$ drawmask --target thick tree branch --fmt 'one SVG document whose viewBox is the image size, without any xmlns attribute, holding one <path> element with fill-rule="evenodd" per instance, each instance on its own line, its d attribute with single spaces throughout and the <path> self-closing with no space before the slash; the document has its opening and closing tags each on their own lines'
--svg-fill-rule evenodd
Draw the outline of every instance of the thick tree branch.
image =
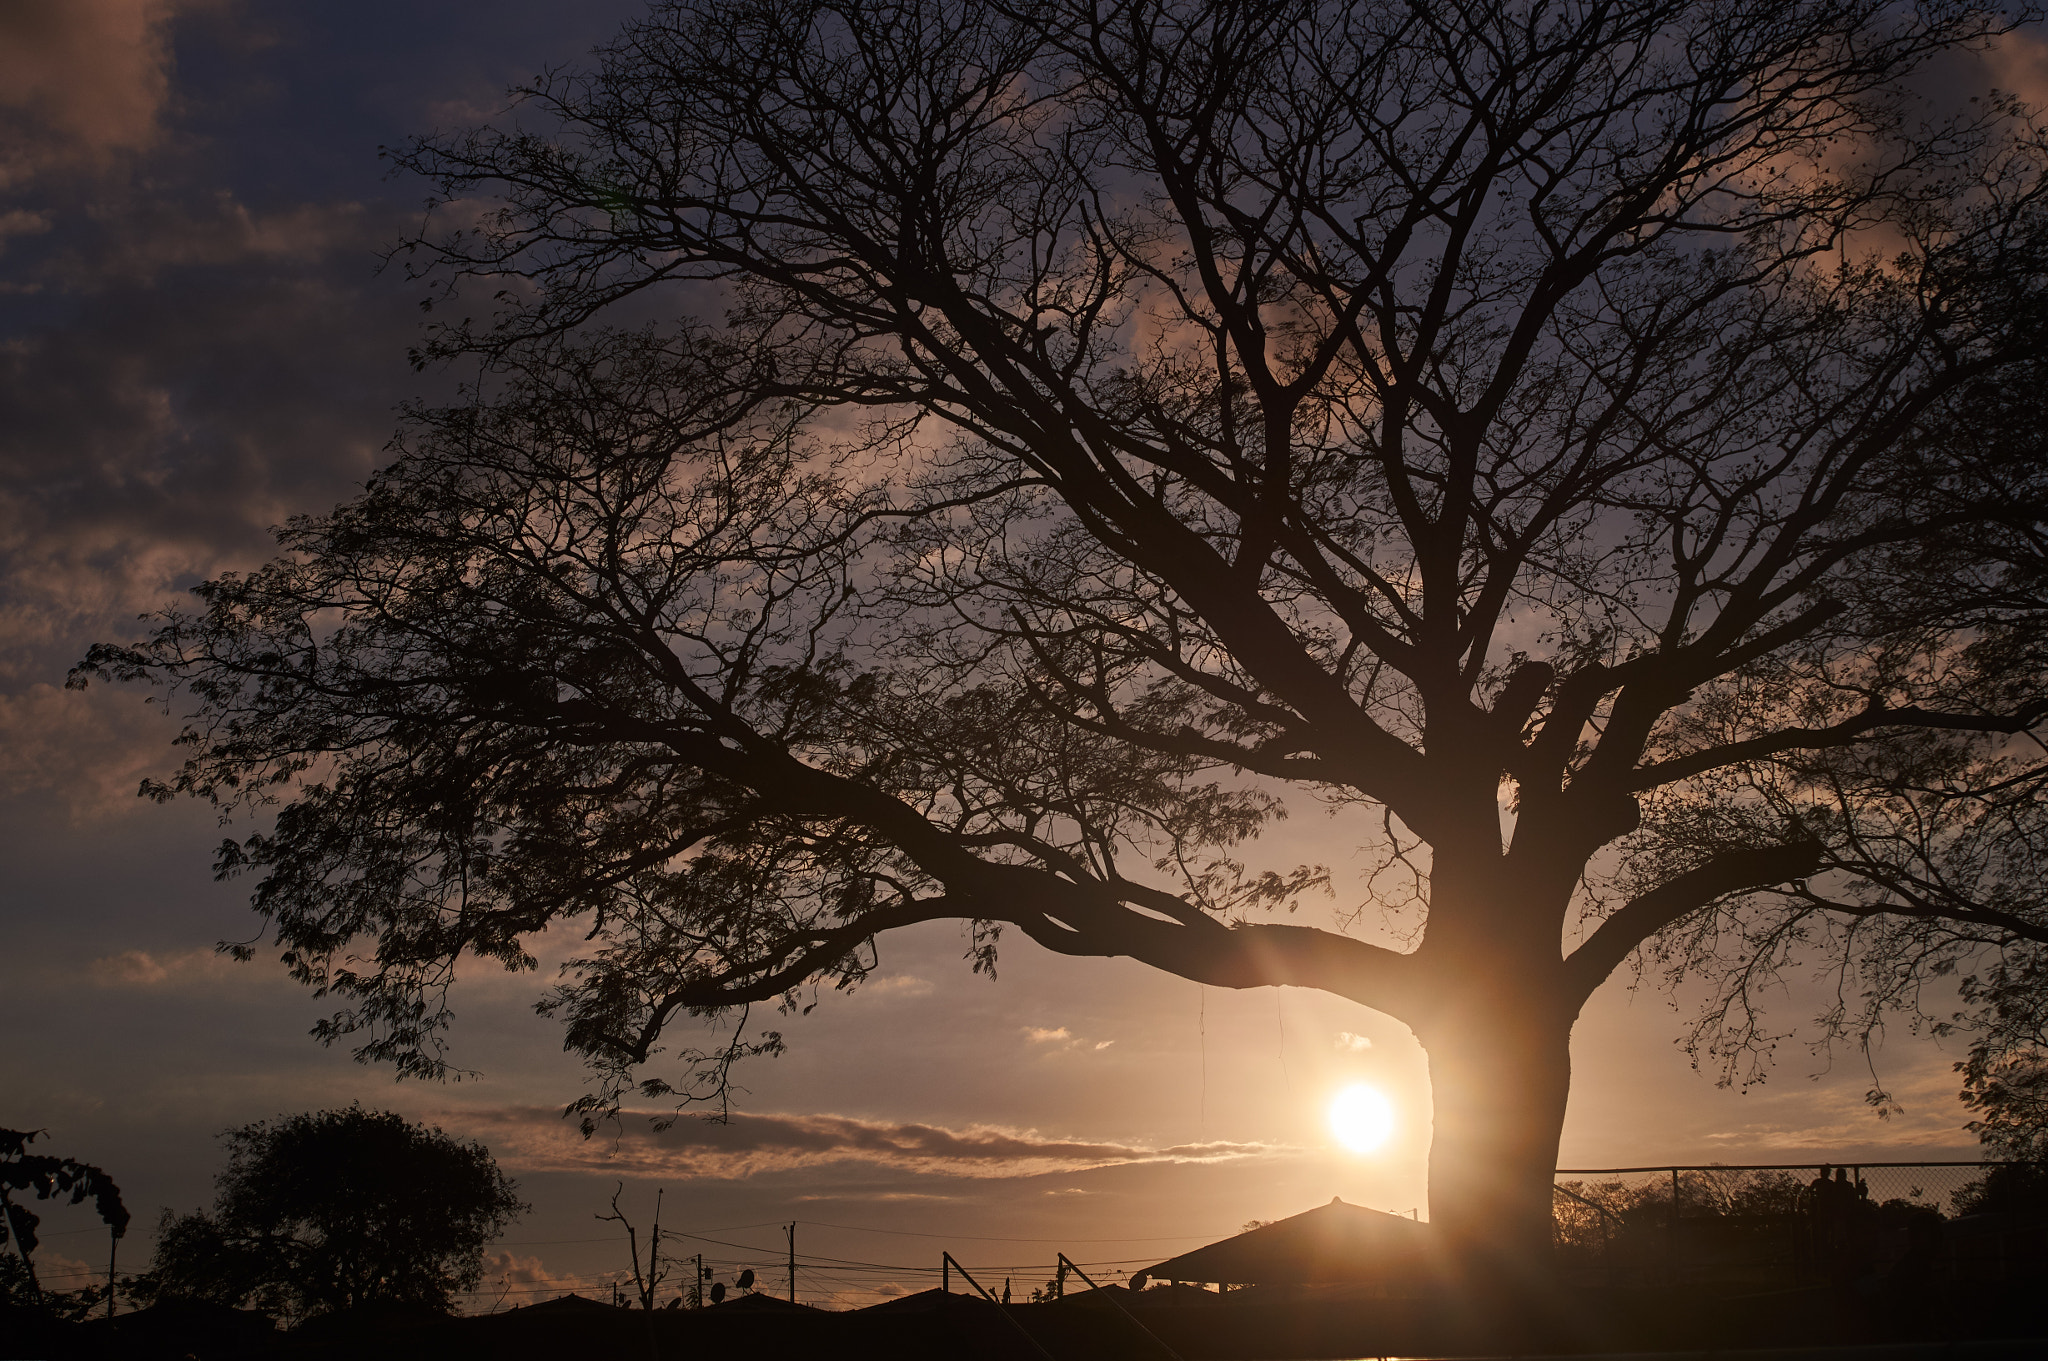
<svg viewBox="0 0 2048 1361">
<path fill-rule="evenodd" d="M 1842 722 L 1820 728 L 1787 728 L 1734 743 L 1728 743 L 1642 767 L 1633 773 L 1625 786 L 1632 792 L 1644 791 L 1714 770 L 1797 750 L 1816 750 L 1847 746 L 1872 733 L 1891 728 L 1936 729 L 1959 732 L 2012 734 L 2029 730 L 2048 718 L 2048 700 L 2029 704 L 2009 715 L 1942 712 L 1914 706 L 1892 708 L 1879 703 Z"/>
<path fill-rule="evenodd" d="M 1833 899 L 1804 888 L 1793 890 L 1790 895 L 1813 906 L 1848 917 L 1867 918 L 1894 916 L 1935 923 L 1946 922 L 1988 927 L 2012 939 L 2048 945 L 2048 925 L 2007 912 L 1961 904 L 1934 904 L 1912 899 L 1895 886 L 1887 883 L 1885 887 L 1909 900 L 1893 900 L 1875 903 L 1863 903 Z"/>
<path fill-rule="evenodd" d="M 1823 849 L 1817 841 L 1725 852 L 1630 901 L 1611 915 L 1564 960 L 1565 984 L 1570 995 L 1581 998 L 1589 996 L 1636 948 L 1650 937 L 1716 899 L 1737 892 L 1801 878 L 1816 871 L 1822 864 Z"/>
</svg>

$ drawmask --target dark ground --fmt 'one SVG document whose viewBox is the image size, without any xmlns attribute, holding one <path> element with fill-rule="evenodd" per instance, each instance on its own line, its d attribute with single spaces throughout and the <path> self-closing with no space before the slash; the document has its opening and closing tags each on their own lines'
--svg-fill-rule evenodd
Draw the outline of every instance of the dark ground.
<svg viewBox="0 0 2048 1361">
<path fill-rule="evenodd" d="M 694 1361 L 698 1358 L 830 1358 L 834 1361 L 1162 1361 L 1175 1353 L 1189 1361 L 1238 1359 L 1664 1353 L 1854 1347 L 1874 1361 L 1989 1361 L 2048 1356 L 2048 1281 L 2037 1278 L 1973 1292 L 1942 1281 L 1924 1289 L 1821 1287 L 1736 1296 L 1700 1289 L 1561 1290 L 1513 1321 L 1469 1296 L 1398 1299 L 1279 1298 L 1253 1290 L 1224 1296 L 1156 1291 L 1135 1299 L 1119 1288 L 1004 1309 L 964 1295 L 927 1292 L 856 1312 L 828 1313 L 756 1295 L 703 1311 L 632 1311 L 574 1298 L 468 1319 L 388 1312 L 333 1316 L 281 1334 L 258 1316 L 203 1306 L 165 1306 L 80 1325 L 45 1326 L 20 1315 L 0 1315 L 0 1358 L 327 1361 L 372 1357 L 379 1361 L 543 1361 L 585 1356 L 654 1361 Z"/>
</svg>

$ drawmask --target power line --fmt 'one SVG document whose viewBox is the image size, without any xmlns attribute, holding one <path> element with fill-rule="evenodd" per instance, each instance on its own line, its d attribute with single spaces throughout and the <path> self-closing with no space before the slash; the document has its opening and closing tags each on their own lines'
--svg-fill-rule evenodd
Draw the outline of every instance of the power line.
<svg viewBox="0 0 2048 1361">
<path fill-rule="evenodd" d="M 560 1240 L 495 1240 L 492 1246 L 535 1246 L 617 1241 L 622 1236 L 617 1234 L 598 1237 Z M 723 1232 L 765 1227 L 778 1227 L 783 1221 L 764 1221 L 756 1223 L 732 1226 L 719 1226 L 703 1230 L 709 1233 Z"/>
<path fill-rule="evenodd" d="M 619 1241 L 624 1235 L 617 1234 L 597 1237 L 559 1240 L 495 1240 L 488 1246 L 497 1247 L 561 1245 Z"/>
<path fill-rule="evenodd" d="M 1211 1233 L 1158 1236 L 1132 1236 L 1097 1238 L 1077 1238 L 1069 1236 L 1039 1237 L 1005 1237 L 895 1230 L 837 1224 L 806 1219 L 800 1223 L 813 1226 L 895 1236 L 906 1236 L 957 1241 L 1047 1243 L 1123 1243 L 1184 1241 L 1214 1238 L 1216 1234 Z M 706 1230 L 706 1232 L 720 1232 L 726 1230 Z"/>
<path fill-rule="evenodd" d="M 800 1254 L 799 1266 L 817 1269 L 827 1264 L 831 1266 L 900 1272 L 937 1273 L 940 1269 L 935 1266 L 867 1262 L 854 1259 L 841 1259 L 821 1254 Z M 692 1239 L 751 1253 L 772 1253 L 774 1249 L 764 1248 L 696 1235 L 677 1234 Z M 1148 1256 L 1125 1259 L 1102 1259 L 1079 1263 L 1083 1266 L 1121 1266 L 1152 1261 Z M 1026 1267 L 1051 1266 L 1055 1264 L 1033 1260 L 1025 1262 L 993 1263 L 999 1267 Z M 741 1264 L 748 1259 L 738 1259 L 733 1264 Z"/>
</svg>

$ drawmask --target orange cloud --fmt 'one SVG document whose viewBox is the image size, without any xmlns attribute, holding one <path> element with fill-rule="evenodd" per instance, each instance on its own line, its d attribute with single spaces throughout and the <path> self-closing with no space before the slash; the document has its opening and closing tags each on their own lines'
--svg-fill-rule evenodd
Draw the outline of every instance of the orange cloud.
<svg viewBox="0 0 2048 1361">
<path fill-rule="evenodd" d="M 1997 88 L 2013 93 L 2036 111 L 2048 110 L 2048 42 L 2038 29 L 2027 29 L 2005 34 L 1986 51 L 1984 58 Z"/>
<path fill-rule="evenodd" d="M 159 711 L 146 706 L 138 693 L 103 687 L 78 693 L 40 682 L 17 694 L 0 694 L 0 797 L 36 796 L 65 810 L 76 824 L 137 808 L 137 790 L 144 776 L 163 776 L 175 770 L 180 756 L 170 746 L 178 728 Z M 8 622 L 8 612 L 0 608 L 0 623 Z"/>
<path fill-rule="evenodd" d="M 470 1308 L 488 1310 L 498 1307 L 529 1305 L 564 1294 L 577 1293 L 601 1297 L 607 1294 L 611 1282 L 623 1273 L 610 1273 L 600 1278 L 568 1276 L 550 1270 L 540 1258 L 506 1251 L 486 1253 L 481 1284 L 470 1295 Z"/>
<path fill-rule="evenodd" d="M 161 112 L 168 98 L 171 57 L 167 26 L 183 5 L 177 0 L 17 0 L 0 6 L 0 110 L 8 114 L 0 134 L 0 189 L 59 165 L 92 163 L 111 153 L 146 149 L 157 137 Z"/>
</svg>

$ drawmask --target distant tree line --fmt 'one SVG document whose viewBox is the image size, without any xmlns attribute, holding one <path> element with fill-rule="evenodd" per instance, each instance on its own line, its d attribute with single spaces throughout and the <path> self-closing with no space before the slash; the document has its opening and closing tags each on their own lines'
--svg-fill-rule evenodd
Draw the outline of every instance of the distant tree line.
<svg viewBox="0 0 2048 1361">
<path fill-rule="evenodd" d="M 1663 1270 L 1673 1249 L 1671 1234 L 1676 1221 L 1686 1221 L 1693 1237 L 1709 1239 L 1717 1249 L 1759 1262 L 1793 1241 L 1809 1256 L 1839 1253 L 1849 1240 L 1874 1240 L 1888 1235 L 1902 1244 L 1939 1230 L 1942 1221 L 1983 1215 L 2048 1217 L 2048 1165 L 2038 1162 L 2000 1162 L 1950 1191 L 1944 1200 L 1915 1185 L 1904 1195 L 1874 1194 L 1858 1170 L 1820 1168 L 1819 1178 L 1810 1181 L 1805 1171 L 1741 1168 L 1673 1169 L 1646 1180 L 1574 1179 L 1558 1182 L 1554 1195 L 1554 1243 L 1562 1262 L 1584 1264 L 1628 1258 L 1639 1270 Z M 1783 1230 L 1798 1229 L 1790 1240 Z"/>
</svg>

